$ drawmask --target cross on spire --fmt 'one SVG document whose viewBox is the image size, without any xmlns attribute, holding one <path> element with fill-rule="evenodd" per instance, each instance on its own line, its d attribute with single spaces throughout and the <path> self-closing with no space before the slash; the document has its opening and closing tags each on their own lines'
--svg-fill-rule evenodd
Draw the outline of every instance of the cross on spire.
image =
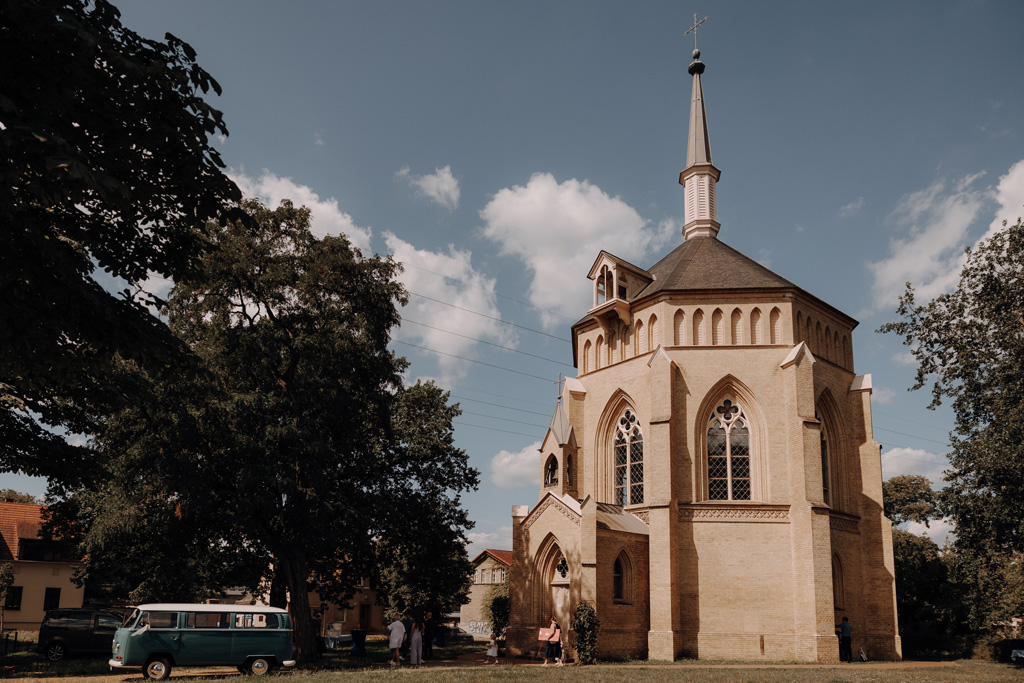
<svg viewBox="0 0 1024 683">
<path fill-rule="evenodd" d="M 558 391 L 557 400 L 561 402 L 562 394 L 562 386 L 566 379 L 560 371 L 558 375 L 558 379 L 552 383 L 558 385 Z"/>
<path fill-rule="evenodd" d="M 694 34 L 695 46 L 695 51 L 697 48 L 697 30 L 700 25 L 707 21 L 708 17 L 706 16 L 701 20 L 697 22 L 697 15 L 695 12 L 694 17 L 694 25 L 687 30 L 684 34 L 684 36 L 690 34 L 691 32 Z"/>
</svg>

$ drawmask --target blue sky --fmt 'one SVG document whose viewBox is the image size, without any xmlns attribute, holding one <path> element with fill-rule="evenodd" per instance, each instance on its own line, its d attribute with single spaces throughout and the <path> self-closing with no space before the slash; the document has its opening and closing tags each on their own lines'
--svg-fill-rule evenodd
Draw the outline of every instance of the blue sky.
<svg viewBox="0 0 1024 683">
<path fill-rule="evenodd" d="M 904 281 L 912 280 L 923 298 L 955 286 L 961 252 L 1004 219 L 1014 222 L 1024 211 L 1022 2 L 707 2 L 495 2 L 471 1 L 295 2 L 178 0 L 172 3 L 120 0 L 123 23 L 146 36 L 174 33 L 197 49 L 199 61 L 225 89 L 211 104 L 224 112 L 231 135 L 216 145 L 243 190 L 274 202 L 286 197 L 314 209 L 314 228 L 322 233 L 343 231 L 367 252 L 392 253 L 407 266 L 403 278 L 412 295 L 394 346 L 412 361 L 408 379 L 435 378 L 463 405 L 455 435 L 483 475 L 479 491 L 464 497 L 473 521 L 471 555 L 485 547 L 511 548 L 510 506 L 536 502 L 537 449 L 554 405 L 558 372 L 574 377 L 568 327 L 590 307 L 588 269 L 601 248 L 647 268 L 681 241 L 682 191 L 676 180 L 685 163 L 693 37 L 684 35 L 695 13 L 709 18 L 699 31 L 712 153 L 723 175 L 716 189 L 722 240 L 861 321 L 853 337 L 857 373 L 873 374 L 875 437 L 884 444 L 883 473 L 941 476 L 950 413 L 926 410 L 928 392 L 907 393 L 915 371 L 898 339 L 873 332 L 893 315 Z M 45 483 L 3 474 L 0 484 L 42 494 Z"/>
</svg>

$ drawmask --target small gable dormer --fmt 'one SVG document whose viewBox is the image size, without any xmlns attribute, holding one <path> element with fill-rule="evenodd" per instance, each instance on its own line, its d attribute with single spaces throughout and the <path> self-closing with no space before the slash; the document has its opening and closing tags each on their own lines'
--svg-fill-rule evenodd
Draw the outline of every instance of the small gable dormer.
<svg viewBox="0 0 1024 683">
<path fill-rule="evenodd" d="M 653 281 L 652 275 L 647 271 L 631 264 L 607 252 L 602 249 L 587 277 L 594 282 L 593 293 L 593 306 L 589 312 L 605 329 L 609 329 L 615 319 L 619 319 L 626 325 L 631 324 L 631 313 L 629 301 Z"/>
</svg>

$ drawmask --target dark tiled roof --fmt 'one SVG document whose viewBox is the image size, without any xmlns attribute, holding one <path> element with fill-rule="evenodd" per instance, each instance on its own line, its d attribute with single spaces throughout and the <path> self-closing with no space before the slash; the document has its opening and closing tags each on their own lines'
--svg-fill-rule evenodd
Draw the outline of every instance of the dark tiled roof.
<svg viewBox="0 0 1024 683">
<path fill-rule="evenodd" d="M 16 560 L 20 538 L 33 539 L 37 538 L 41 522 L 43 506 L 28 503 L 0 502 L 0 561 Z"/>
<path fill-rule="evenodd" d="M 797 288 L 796 285 L 715 238 L 701 236 L 688 239 L 649 269 L 655 280 L 633 298 L 642 298 L 663 291 L 751 289 L 772 288 Z"/>
</svg>

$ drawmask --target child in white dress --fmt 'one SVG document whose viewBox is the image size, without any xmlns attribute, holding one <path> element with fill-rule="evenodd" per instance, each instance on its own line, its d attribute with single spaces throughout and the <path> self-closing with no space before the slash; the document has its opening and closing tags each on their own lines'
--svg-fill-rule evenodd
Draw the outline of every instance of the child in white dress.
<svg viewBox="0 0 1024 683">
<path fill-rule="evenodd" d="M 495 633 L 491 633 L 487 651 L 485 663 L 490 665 L 491 663 L 498 664 L 498 651 Z M 493 663 L 490 659 L 493 658 Z"/>
</svg>

